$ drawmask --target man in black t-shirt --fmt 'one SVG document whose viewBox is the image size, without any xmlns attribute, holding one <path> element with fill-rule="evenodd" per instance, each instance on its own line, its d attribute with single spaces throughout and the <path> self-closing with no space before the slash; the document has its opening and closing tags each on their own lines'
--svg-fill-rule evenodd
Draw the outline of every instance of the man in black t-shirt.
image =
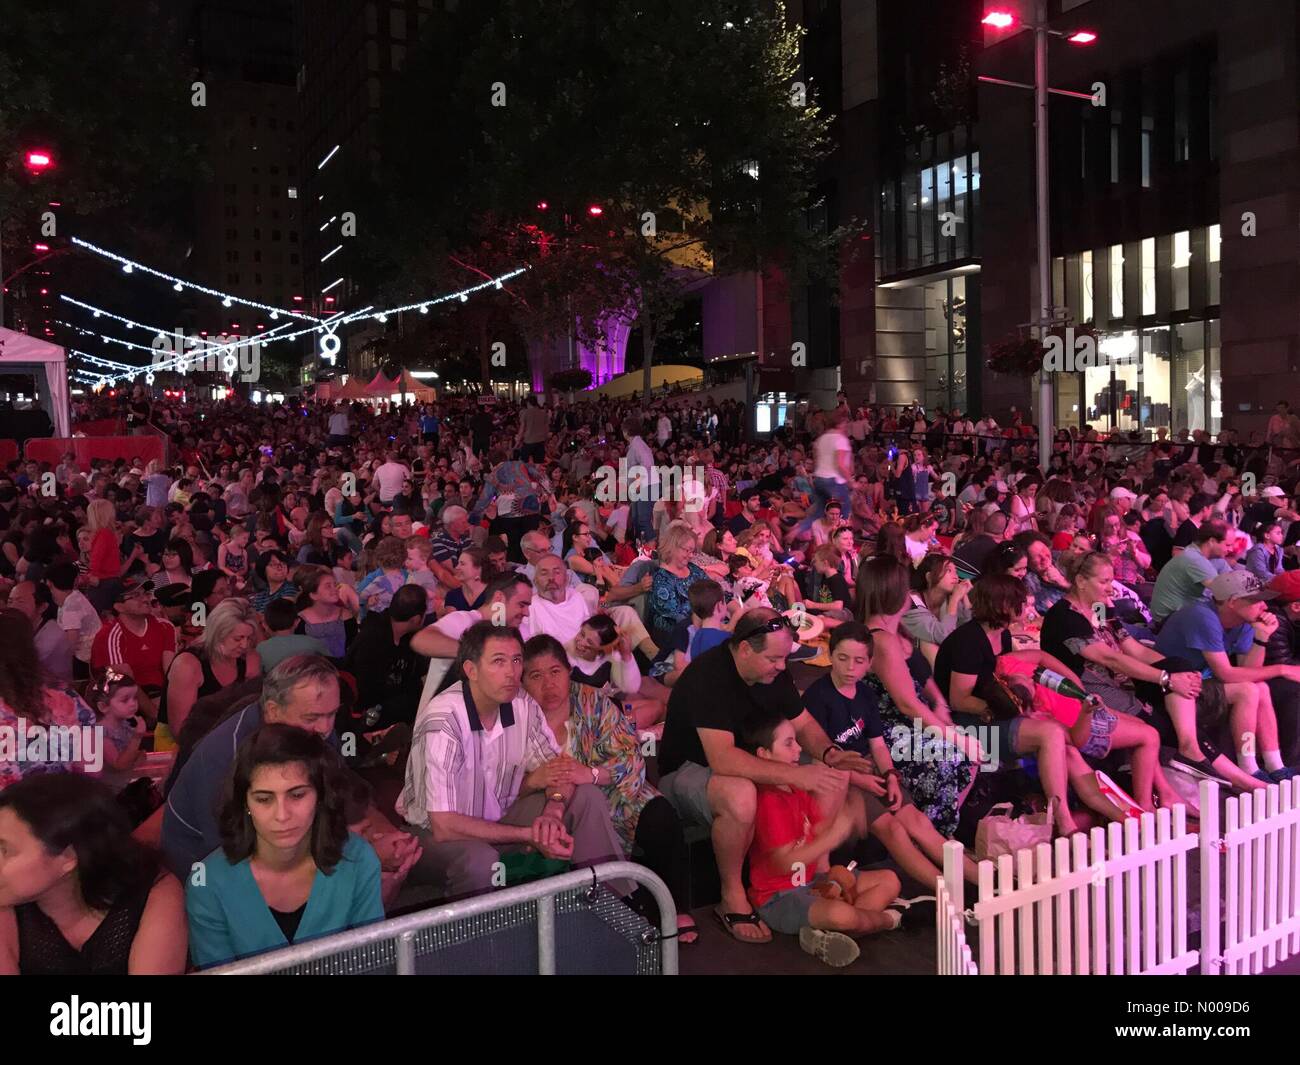
<svg viewBox="0 0 1300 1065">
<path fill-rule="evenodd" d="M 999 544 L 1005 539 L 1008 522 L 1007 516 L 1000 511 L 989 515 L 985 523 L 985 532 L 974 537 L 953 551 L 953 558 L 960 570 L 977 578 L 983 573 Z"/>
<path fill-rule="evenodd" d="M 827 818 L 835 815 L 848 801 L 856 824 L 864 835 L 867 820 L 863 798 L 855 784 L 874 773 L 872 765 L 859 755 L 840 750 L 805 709 L 785 665 L 794 643 L 788 621 L 774 610 L 759 608 L 742 615 L 730 640 L 693 660 L 672 690 L 659 758 L 661 790 L 685 820 L 709 826 L 723 889 L 718 917 L 732 936 L 744 942 L 766 942 L 772 934 L 753 912 L 742 883 L 742 866 L 753 835 L 758 785 L 790 785 L 812 793 Z M 758 757 L 739 749 L 738 738 L 748 717 L 757 710 L 776 711 L 792 722 L 802 748 L 814 761 L 797 766 Z"/>
<path fill-rule="evenodd" d="M 762 492 L 756 487 L 751 487 L 744 490 L 740 495 L 741 511 L 728 520 L 727 527 L 734 536 L 738 536 L 743 532 L 759 521 L 758 512 L 762 506 Z"/>
<path fill-rule="evenodd" d="M 1202 523 L 1211 519 L 1215 499 L 1208 494 L 1203 492 L 1196 492 L 1190 498 L 1188 503 L 1189 517 L 1181 523 L 1174 537 L 1174 553 L 1181 553 L 1182 549 L 1192 544 L 1195 540 L 1196 533 Z"/>
</svg>

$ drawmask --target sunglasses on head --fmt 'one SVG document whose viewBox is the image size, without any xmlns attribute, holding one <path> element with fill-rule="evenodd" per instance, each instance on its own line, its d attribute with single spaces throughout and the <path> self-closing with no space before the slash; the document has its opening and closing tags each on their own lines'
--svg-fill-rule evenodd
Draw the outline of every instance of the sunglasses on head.
<svg viewBox="0 0 1300 1065">
<path fill-rule="evenodd" d="M 757 621 L 748 626 L 742 622 L 741 628 L 736 631 L 736 637 L 741 640 L 747 640 L 758 636 L 780 631 L 784 629 L 794 632 L 794 625 L 782 613 L 777 615 L 765 621 Z"/>
</svg>

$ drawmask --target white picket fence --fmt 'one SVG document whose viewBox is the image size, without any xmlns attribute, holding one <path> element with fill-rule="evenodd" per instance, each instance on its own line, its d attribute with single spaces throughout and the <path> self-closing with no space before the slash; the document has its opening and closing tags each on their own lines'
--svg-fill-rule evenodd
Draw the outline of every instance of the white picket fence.
<svg viewBox="0 0 1300 1065">
<path fill-rule="evenodd" d="M 965 936 L 964 919 L 960 905 L 954 904 L 944 880 L 939 878 L 936 891 L 938 920 L 938 971 L 940 975 L 979 975 Z"/>
<path fill-rule="evenodd" d="M 1218 784 L 1204 781 L 1200 787 L 1201 831 L 1187 832 L 1185 807 L 1179 806 L 1008 855 L 979 863 L 978 897 L 969 915 L 978 932 L 978 966 L 966 965 L 971 953 L 963 922 L 953 923 L 966 910 L 961 843 L 945 844 L 945 870 L 939 886 L 938 965 L 940 974 L 1184 974 L 1197 967 L 1201 973 L 1256 973 L 1300 952 L 1300 780 L 1226 800 L 1226 831 L 1220 836 Z M 1188 949 L 1190 875 L 1188 854 L 1198 853 L 1201 949 Z"/>
</svg>

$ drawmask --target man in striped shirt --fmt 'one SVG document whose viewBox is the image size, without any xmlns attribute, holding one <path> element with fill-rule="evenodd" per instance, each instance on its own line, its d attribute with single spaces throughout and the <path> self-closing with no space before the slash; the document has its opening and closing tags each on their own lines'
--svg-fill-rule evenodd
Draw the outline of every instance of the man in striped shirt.
<svg viewBox="0 0 1300 1065">
<path fill-rule="evenodd" d="M 484 621 L 471 626 L 461 638 L 464 679 L 428 702 L 417 715 L 405 780 L 397 807 L 423 845 L 423 855 L 411 875 L 413 880 L 440 885 L 445 897 L 457 898 L 504 885 L 502 852 L 532 847 L 549 858 L 568 859 L 576 866 L 589 866 L 623 857 L 606 798 L 593 781 L 591 770 L 557 752 L 538 705 L 522 691 L 522 642 L 518 630 Z"/>
</svg>

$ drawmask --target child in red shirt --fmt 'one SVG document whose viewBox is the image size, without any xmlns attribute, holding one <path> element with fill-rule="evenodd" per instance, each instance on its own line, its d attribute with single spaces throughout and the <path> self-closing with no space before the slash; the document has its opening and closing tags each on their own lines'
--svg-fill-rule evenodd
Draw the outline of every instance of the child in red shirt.
<svg viewBox="0 0 1300 1065">
<path fill-rule="evenodd" d="M 836 893 L 827 877 L 830 852 L 849 837 L 853 823 L 845 806 L 829 818 L 810 793 L 790 786 L 758 785 L 753 839 L 750 850 L 750 899 L 760 918 L 775 931 L 799 935 L 802 949 L 835 967 L 848 965 L 860 955 L 854 938 L 899 927 L 902 913 L 888 907 L 900 891 L 900 879 L 890 870 L 861 872 L 842 885 L 842 897 L 828 898 L 822 892 Z M 800 749 L 792 723 L 781 716 L 756 715 L 747 724 L 741 747 L 760 758 L 798 764 Z"/>
</svg>

